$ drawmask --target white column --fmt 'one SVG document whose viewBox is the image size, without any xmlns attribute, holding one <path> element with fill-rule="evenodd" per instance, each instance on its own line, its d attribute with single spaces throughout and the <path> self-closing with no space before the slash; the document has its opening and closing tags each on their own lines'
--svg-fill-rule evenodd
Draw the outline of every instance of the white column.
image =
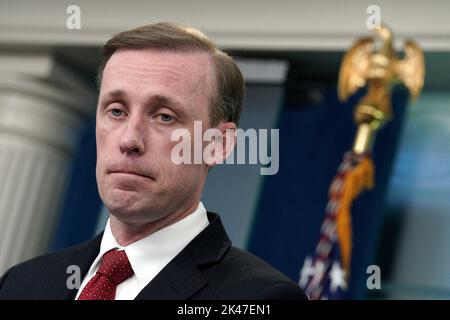
<svg viewBox="0 0 450 320">
<path fill-rule="evenodd" d="M 45 252 L 53 231 L 58 213 L 64 197 L 68 179 L 68 165 L 76 150 L 77 140 L 84 121 L 94 112 L 95 107 L 94 92 L 74 76 L 72 72 L 56 61 L 51 53 L 0 52 L 0 274 L 12 265 Z"/>
</svg>

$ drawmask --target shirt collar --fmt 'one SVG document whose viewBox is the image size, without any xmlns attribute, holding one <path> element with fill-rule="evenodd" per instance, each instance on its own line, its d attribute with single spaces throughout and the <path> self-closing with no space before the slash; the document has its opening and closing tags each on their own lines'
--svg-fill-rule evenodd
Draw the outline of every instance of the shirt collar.
<svg viewBox="0 0 450 320">
<path fill-rule="evenodd" d="M 97 268 L 102 256 L 107 252 L 113 249 L 125 250 L 135 274 L 138 283 L 147 283 L 155 276 L 193 239 L 209 224 L 206 211 L 202 202 L 199 202 L 197 209 L 186 217 L 143 238 L 125 247 L 119 245 L 112 232 L 110 226 L 110 220 L 108 219 L 103 236 L 99 254 L 93 264 L 89 274 L 93 273 Z"/>
</svg>

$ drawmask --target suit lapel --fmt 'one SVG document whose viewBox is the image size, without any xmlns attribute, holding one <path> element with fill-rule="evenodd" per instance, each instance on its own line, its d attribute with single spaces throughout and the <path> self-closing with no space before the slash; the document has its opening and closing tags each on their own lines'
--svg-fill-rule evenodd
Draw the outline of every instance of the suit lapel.
<svg viewBox="0 0 450 320">
<path fill-rule="evenodd" d="M 180 254 L 165 267 L 137 296 L 135 300 L 148 300 L 152 299 L 173 300 L 171 299 L 181 300 L 188 299 L 204 287 L 207 283 L 198 268 L 190 260 L 188 254 Z"/>
<path fill-rule="evenodd" d="M 137 300 L 162 299 L 173 300 L 182 300 L 192 298 L 208 284 L 199 268 L 200 265 L 208 263 L 216 263 L 220 261 L 231 246 L 231 243 L 225 231 L 218 215 L 213 213 L 208 213 L 208 217 L 210 224 L 179 253 L 136 297 Z"/>
</svg>

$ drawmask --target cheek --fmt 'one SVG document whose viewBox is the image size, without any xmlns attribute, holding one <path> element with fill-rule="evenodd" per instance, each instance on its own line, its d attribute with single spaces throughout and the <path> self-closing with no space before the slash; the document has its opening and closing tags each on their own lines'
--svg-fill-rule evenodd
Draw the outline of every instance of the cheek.
<svg viewBox="0 0 450 320">
<path fill-rule="evenodd" d="M 163 188 L 173 195 L 179 195 L 187 193 L 192 193 L 192 189 L 193 190 L 197 188 L 197 183 L 200 179 L 201 173 L 197 169 L 198 165 L 189 165 L 185 164 L 177 165 L 170 162 L 170 167 L 166 167 L 164 171 Z"/>
<path fill-rule="evenodd" d="M 118 139 L 114 139 L 113 131 L 109 130 L 108 129 L 101 126 L 97 126 L 96 129 L 96 141 L 97 151 L 98 155 L 103 153 L 107 153 L 112 147 L 112 143 Z"/>
<path fill-rule="evenodd" d="M 97 126 L 96 129 L 96 168 L 97 180 L 103 173 L 103 169 L 108 158 L 110 158 L 112 154 L 112 149 L 111 142 L 114 140 L 111 140 L 111 135 L 103 128 Z"/>
<path fill-rule="evenodd" d="M 172 160 L 172 151 L 176 143 L 169 140 L 170 141 L 159 141 L 161 142 L 159 150 L 152 156 L 158 160 L 156 162 L 160 165 L 163 172 L 163 176 L 165 177 L 166 183 L 170 183 L 179 176 L 182 166 L 175 164 Z"/>
<path fill-rule="evenodd" d="M 189 166 L 185 164 L 176 164 L 172 159 L 172 152 L 175 148 L 179 142 L 175 141 L 170 141 L 170 137 L 169 139 L 164 139 L 164 141 L 159 141 L 159 147 L 157 152 L 153 153 L 153 158 L 159 159 L 157 161 L 163 169 L 165 178 L 169 181 L 166 182 L 170 183 L 174 180 L 179 182 L 182 177 L 190 170 Z"/>
<path fill-rule="evenodd" d="M 149 135 L 148 144 L 148 148 L 147 152 L 149 153 L 151 158 L 155 159 L 159 159 L 163 164 L 174 164 L 171 158 L 172 154 L 172 151 L 179 142 L 177 141 L 171 141 L 171 136 L 172 130 L 163 133 L 152 130 Z"/>
</svg>

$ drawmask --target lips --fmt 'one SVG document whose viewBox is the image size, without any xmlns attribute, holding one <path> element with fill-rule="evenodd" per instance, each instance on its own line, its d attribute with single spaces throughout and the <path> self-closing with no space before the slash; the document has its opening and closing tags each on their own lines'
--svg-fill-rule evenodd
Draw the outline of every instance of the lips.
<svg viewBox="0 0 450 320">
<path fill-rule="evenodd" d="M 113 167 L 108 170 L 107 171 L 108 174 L 125 174 L 134 175 L 150 179 L 154 180 L 154 178 L 144 170 L 139 170 L 134 168 L 124 167 Z"/>
</svg>

